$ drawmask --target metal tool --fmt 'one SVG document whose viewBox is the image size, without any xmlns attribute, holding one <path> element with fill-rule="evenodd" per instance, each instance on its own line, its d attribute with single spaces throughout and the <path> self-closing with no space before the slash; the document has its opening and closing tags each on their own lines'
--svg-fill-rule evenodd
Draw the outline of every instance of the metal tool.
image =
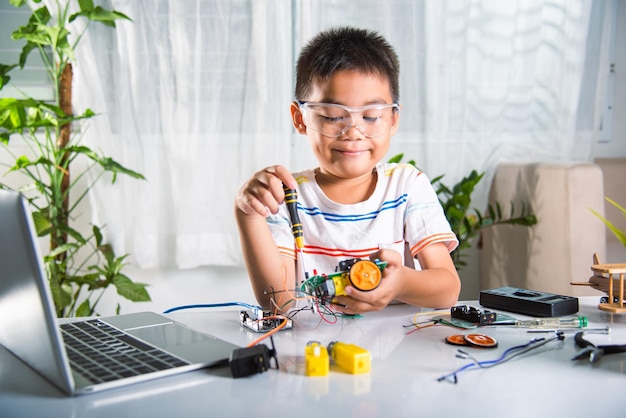
<svg viewBox="0 0 626 418">
<path fill-rule="evenodd" d="M 572 317 L 548 318 L 536 318 L 525 320 L 519 320 L 515 321 L 515 326 L 522 328 L 547 329 L 574 328 L 585 328 L 588 324 L 588 319 L 584 316 L 576 316 Z"/>
<path fill-rule="evenodd" d="M 285 203 L 289 212 L 296 249 L 298 250 L 300 256 L 299 259 L 299 264 L 302 268 L 302 278 L 304 281 L 306 274 L 306 269 L 304 263 L 304 254 L 303 250 L 304 246 L 303 229 L 302 224 L 299 218 L 297 208 L 297 191 L 294 189 L 290 189 L 285 185 L 283 185 L 285 196 Z M 298 292 L 299 288 L 298 274 L 296 274 L 295 288 Z"/>
<path fill-rule="evenodd" d="M 576 345 L 583 349 L 571 360 L 588 359 L 592 363 L 598 361 L 602 356 L 610 354 L 622 353 L 626 353 L 626 345 L 618 345 L 614 344 L 608 345 L 598 345 L 598 346 L 583 338 L 585 332 L 578 332 L 574 338 Z"/>
</svg>

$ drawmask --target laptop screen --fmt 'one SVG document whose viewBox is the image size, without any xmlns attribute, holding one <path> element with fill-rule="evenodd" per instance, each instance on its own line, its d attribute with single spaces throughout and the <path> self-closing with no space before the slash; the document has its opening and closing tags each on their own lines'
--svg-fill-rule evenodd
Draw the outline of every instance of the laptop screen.
<svg viewBox="0 0 626 418">
<path fill-rule="evenodd" d="M 71 376 L 62 366 L 65 353 L 61 348 L 61 337 L 57 325 L 54 307 L 44 271 L 31 214 L 26 201 L 18 193 L 0 190 L 0 319 L 0 343 L 49 380 L 69 392 L 73 385 Z"/>
</svg>

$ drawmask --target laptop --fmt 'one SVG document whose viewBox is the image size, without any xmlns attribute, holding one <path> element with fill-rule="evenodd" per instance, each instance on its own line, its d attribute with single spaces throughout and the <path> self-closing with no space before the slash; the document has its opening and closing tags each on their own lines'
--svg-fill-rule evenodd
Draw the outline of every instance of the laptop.
<svg viewBox="0 0 626 418">
<path fill-rule="evenodd" d="M 216 365 L 227 364 L 231 354 L 238 346 L 205 333 L 198 332 L 165 316 L 152 312 L 144 312 L 101 318 L 90 318 L 58 323 L 28 204 L 20 194 L 0 189 L 0 344 L 68 395 L 92 393 Z M 96 347 L 85 348 L 80 341 L 85 339 Z M 107 366 L 108 370 L 101 370 L 101 366 Z"/>
</svg>

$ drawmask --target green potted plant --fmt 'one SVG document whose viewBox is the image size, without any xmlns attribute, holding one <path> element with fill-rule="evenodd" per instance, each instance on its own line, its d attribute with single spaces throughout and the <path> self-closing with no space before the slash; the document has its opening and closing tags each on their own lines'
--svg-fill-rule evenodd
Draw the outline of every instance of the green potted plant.
<svg viewBox="0 0 626 418">
<path fill-rule="evenodd" d="M 115 29 L 115 20 L 131 20 L 123 14 L 94 5 L 92 0 L 60 1 L 49 2 L 50 9 L 39 0 L 33 0 L 38 7 L 34 9 L 27 23 L 12 33 L 12 39 L 24 43 L 18 64 L 8 65 L 0 64 L 0 91 L 10 82 L 12 70 L 23 69 L 29 55 L 36 51 L 41 57 L 54 89 L 54 100 L 46 101 L 27 96 L 21 97 L 0 98 L 0 141 L 3 150 L 13 163 L 8 165 L 8 173 L 19 173 L 28 180 L 26 185 L 16 189 L 30 202 L 38 236 L 49 237 L 50 251 L 43 257 L 58 317 L 96 315 L 95 309 L 105 289 L 112 285 L 120 295 L 133 301 L 149 301 L 150 297 L 144 284 L 136 283 L 122 273 L 127 255 L 116 256 L 111 246 L 103 242 L 102 229 L 94 224 L 89 232 L 81 232 L 73 226 L 78 205 L 87 195 L 93 184 L 86 181 L 86 173 L 93 173 L 94 182 L 109 172 L 114 183 L 119 173 L 143 180 L 142 175 L 124 167 L 111 158 L 100 154 L 81 143 L 85 122 L 96 115 L 90 108 L 76 115 L 72 105 L 72 66 L 77 45 L 91 23 L 100 23 Z M 29 151 L 29 155 L 18 155 L 8 144 L 13 137 L 20 138 Z M 15 7 L 27 5 L 27 0 L 10 0 Z M 12 189 L 9 185 L 0 181 L 0 188 Z M 74 22 L 82 19 L 80 29 Z"/>
<path fill-rule="evenodd" d="M 482 229 L 491 226 L 504 224 L 530 226 L 537 224 L 536 218 L 525 205 L 521 206 L 520 213 L 516 214 L 516 207 L 512 203 L 509 215 L 503 214 L 500 203 L 496 201 L 495 205 L 488 205 L 485 213 L 471 207 L 472 195 L 476 186 L 483 177 L 485 173 L 479 173 L 473 169 L 470 174 L 451 187 L 449 187 L 442 182 L 443 175 L 437 176 L 431 180 L 448 221 L 460 244 L 451 254 L 455 266 L 460 271 L 466 264 L 464 250 L 470 247 L 474 238 L 478 235 Z M 389 162 L 398 163 L 402 161 L 404 154 L 398 154 L 390 159 Z M 407 163 L 415 166 L 415 161 L 411 160 Z"/>
</svg>

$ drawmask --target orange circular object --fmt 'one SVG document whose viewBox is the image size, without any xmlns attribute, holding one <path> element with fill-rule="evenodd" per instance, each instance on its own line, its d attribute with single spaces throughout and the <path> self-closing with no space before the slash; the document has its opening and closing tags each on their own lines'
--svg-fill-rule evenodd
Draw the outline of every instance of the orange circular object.
<svg viewBox="0 0 626 418">
<path fill-rule="evenodd" d="M 456 345 L 465 346 L 469 345 L 469 342 L 465 340 L 465 336 L 461 334 L 454 334 L 456 335 L 451 335 L 447 337 L 446 336 L 445 342 L 452 345 Z"/>
<path fill-rule="evenodd" d="M 497 341 L 493 338 L 487 335 L 481 334 L 468 334 L 463 338 L 472 345 L 485 348 L 493 348 L 497 346 Z"/>
<path fill-rule="evenodd" d="M 349 275 L 349 280 L 354 287 L 362 291 L 367 291 L 375 289 L 380 283 L 382 276 L 381 272 L 377 265 L 373 262 L 368 260 L 359 260 L 350 268 Z"/>
</svg>

